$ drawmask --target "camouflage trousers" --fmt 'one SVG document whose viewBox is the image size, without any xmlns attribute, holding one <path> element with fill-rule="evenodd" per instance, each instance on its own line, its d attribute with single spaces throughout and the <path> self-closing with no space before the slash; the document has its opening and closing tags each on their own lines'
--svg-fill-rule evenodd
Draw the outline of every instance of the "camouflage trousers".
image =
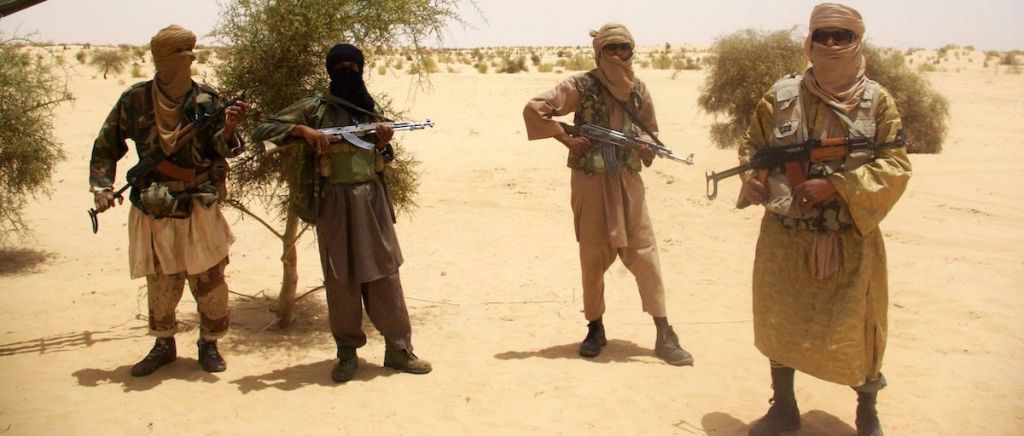
<svg viewBox="0 0 1024 436">
<path fill-rule="evenodd" d="M 176 308 L 182 296 L 184 285 L 187 279 L 191 292 L 197 303 L 200 320 L 200 337 L 205 340 L 215 340 L 226 335 L 229 326 L 228 307 L 228 288 L 224 276 L 224 270 L 227 263 L 227 258 L 205 272 L 190 276 L 183 272 L 169 275 L 158 273 L 146 276 L 148 297 L 150 334 L 159 337 L 171 337 L 177 332 Z"/>
<path fill-rule="evenodd" d="M 616 248 L 608 244 L 588 244 L 580 243 L 579 252 L 581 262 L 584 311 L 587 321 L 600 319 L 605 311 L 605 295 L 604 274 L 618 257 L 635 278 L 640 295 L 643 310 L 654 317 L 666 317 L 665 295 L 660 268 L 660 262 L 656 245 Z"/>
</svg>

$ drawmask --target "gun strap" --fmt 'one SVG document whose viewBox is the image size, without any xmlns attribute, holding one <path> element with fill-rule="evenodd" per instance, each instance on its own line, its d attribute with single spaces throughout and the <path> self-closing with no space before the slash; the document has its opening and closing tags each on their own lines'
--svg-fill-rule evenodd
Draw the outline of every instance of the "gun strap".
<svg viewBox="0 0 1024 436">
<path fill-rule="evenodd" d="M 374 112 L 368 111 L 340 97 L 332 95 L 332 97 L 338 100 L 341 104 L 347 108 L 352 109 L 364 114 L 369 115 L 377 119 L 387 122 L 393 122 L 393 120 L 383 116 L 384 115 Z"/>
<path fill-rule="evenodd" d="M 641 128 L 643 132 L 649 135 L 653 139 L 655 143 L 662 147 L 667 148 L 653 132 L 647 128 L 644 124 L 639 121 L 638 116 L 633 113 L 624 102 L 620 101 L 616 98 L 611 93 L 603 84 L 596 75 L 591 72 L 587 72 L 586 74 L 590 75 L 593 80 L 597 83 L 599 87 L 607 93 L 611 100 L 613 100 L 620 108 L 624 110 L 627 115 L 633 123 Z"/>
</svg>

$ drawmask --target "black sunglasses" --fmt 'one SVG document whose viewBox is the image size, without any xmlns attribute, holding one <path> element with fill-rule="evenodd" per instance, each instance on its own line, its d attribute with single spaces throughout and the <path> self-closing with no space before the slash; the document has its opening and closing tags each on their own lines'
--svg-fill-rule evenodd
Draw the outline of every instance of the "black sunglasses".
<svg viewBox="0 0 1024 436">
<path fill-rule="evenodd" d="M 619 50 L 628 51 L 632 51 L 632 46 L 628 43 L 610 43 L 612 44 L 607 44 L 602 47 L 602 51 L 611 52 Z"/>
<path fill-rule="evenodd" d="M 832 31 L 819 30 L 814 31 L 812 34 L 812 41 L 821 44 L 825 44 L 830 39 L 837 44 L 847 44 L 853 41 L 856 35 L 853 31 L 844 29 Z"/>
</svg>

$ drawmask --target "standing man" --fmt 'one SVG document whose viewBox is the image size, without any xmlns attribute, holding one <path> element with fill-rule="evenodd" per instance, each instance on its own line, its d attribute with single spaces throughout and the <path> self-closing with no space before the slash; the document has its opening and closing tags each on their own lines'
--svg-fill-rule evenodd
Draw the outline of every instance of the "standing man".
<svg viewBox="0 0 1024 436">
<path fill-rule="evenodd" d="M 852 386 L 857 393 L 856 424 L 858 435 L 883 435 L 875 408 L 878 390 L 886 385 L 880 370 L 886 342 L 888 293 L 885 251 L 879 224 L 904 192 L 912 171 L 905 150 L 901 146 L 794 168 L 771 169 L 765 183 L 747 173 L 737 207 L 764 203 L 766 211 L 762 219 L 753 270 L 753 305 L 755 346 L 770 359 L 773 396 L 768 413 L 750 428 L 749 435 L 775 435 L 800 428 L 800 416 L 793 390 L 795 369 L 831 382 Z M 863 51 L 864 22 L 858 11 L 843 5 L 827 3 L 816 6 L 811 13 L 809 32 L 803 47 L 812 65 L 801 75 L 788 76 L 775 83 L 759 103 L 739 152 L 740 162 L 747 162 L 758 148 L 794 145 L 815 138 L 844 137 L 872 138 L 877 144 L 894 141 L 902 124 L 893 97 L 876 82 L 866 78 Z M 807 181 L 794 182 L 797 171 L 807 175 Z"/>
<path fill-rule="evenodd" d="M 281 144 L 293 137 L 304 139 L 313 149 L 305 155 L 318 171 L 299 183 L 319 187 L 301 210 L 312 211 L 310 219 L 315 222 L 327 297 L 331 329 L 337 345 L 338 364 L 332 369 L 332 379 L 340 383 L 353 379 L 358 364 L 356 349 L 367 343 L 362 328 L 362 314 L 364 306 L 370 320 L 386 339 L 384 366 L 408 373 L 425 374 L 432 370 L 431 364 L 413 354 L 410 323 L 399 274 L 403 259 L 393 224 L 393 218 L 386 191 L 382 183 L 384 164 L 394 157 L 389 142 L 394 134 L 392 128 L 385 124 L 378 125 L 375 136 L 376 150 L 365 150 L 343 142 L 335 143 L 318 129 L 378 121 L 380 117 L 363 81 L 364 55 L 351 44 L 339 44 L 330 49 L 326 58 L 326 67 L 330 80 L 330 93 L 306 98 L 281 111 L 261 124 L 253 135 L 256 140 Z"/>
<path fill-rule="evenodd" d="M 192 82 L 191 73 L 196 36 L 186 29 L 173 25 L 159 31 L 150 41 L 156 73 L 154 79 L 133 85 L 123 93 L 108 116 L 94 144 L 90 165 L 90 182 L 97 211 L 101 212 L 120 203 L 113 193 L 116 162 L 128 152 L 127 139 L 131 139 L 140 158 L 157 156 L 160 152 L 167 157 L 158 169 L 141 176 L 131 188 L 129 219 L 129 257 L 131 278 L 146 277 L 148 298 L 150 333 L 158 338 L 149 354 L 131 369 L 132 376 L 145 376 L 176 359 L 175 335 L 177 327 L 175 312 L 186 280 L 197 302 L 201 323 L 198 345 L 199 364 L 208 372 L 223 372 L 227 366 L 217 349 L 217 340 L 226 334 L 229 324 L 227 305 L 228 289 L 223 274 L 234 237 L 219 207 L 227 169 L 225 158 L 237 156 L 244 148 L 235 130 L 247 111 L 245 103 L 239 102 L 225 109 L 223 118 L 213 118 L 205 128 L 196 127 L 195 121 L 217 113 L 224 106 L 215 89 Z"/>
<path fill-rule="evenodd" d="M 579 355 L 586 357 L 596 357 L 607 342 L 602 320 L 605 311 L 603 275 L 618 256 L 635 277 L 641 297 L 643 310 L 653 317 L 656 328 L 655 355 L 674 365 L 693 365 L 693 356 L 679 345 L 678 338 L 667 320 L 663 285 L 656 243 L 646 204 L 641 168 L 652 164 L 654 152 L 647 147 L 639 151 L 591 142 L 586 138 L 569 136 L 552 117 L 573 113 L 576 126 L 590 123 L 621 132 L 635 133 L 651 141 L 658 129 L 652 99 L 643 82 L 633 76 L 632 62 L 635 43 L 631 33 L 621 24 L 609 23 L 591 34 L 597 69 L 566 78 L 554 88 L 535 97 L 526 104 L 523 113 L 529 140 L 554 138 L 568 148 L 568 166 L 571 170 L 571 200 L 580 255 L 585 316 L 588 321 L 588 334 L 579 346 Z"/>
</svg>

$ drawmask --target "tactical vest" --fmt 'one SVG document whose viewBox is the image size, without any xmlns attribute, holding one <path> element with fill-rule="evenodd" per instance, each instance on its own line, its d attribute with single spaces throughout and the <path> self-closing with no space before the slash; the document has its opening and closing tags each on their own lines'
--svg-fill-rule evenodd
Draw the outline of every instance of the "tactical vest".
<svg viewBox="0 0 1024 436">
<path fill-rule="evenodd" d="M 574 125 L 581 126 L 588 123 L 610 128 L 610 117 L 611 111 L 609 98 L 615 98 L 609 95 L 606 97 L 596 75 L 598 70 L 594 69 L 587 73 L 577 76 L 576 85 L 580 101 L 580 108 L 575 112 Z M 574 169 L 581 169 L 588 173 L 605 173 L 606 167 L 605 156 L 614 155 L 622 168 L 627 168 L 637 172 L 641 171 L 642 165 L 640 157 L 632 150 L 608 144 L 599 144 L 592 141 L 590 147 L 582 154 L 570 149 L 567 166 Z M 641 96 L 635 83 L 625 105 L 634 113 L 638 113 L 641 100 Z M 634 125 L 627 114 L 623 111 L 623 133 L 637 135 L 638 128 Z"/>
<path fill-rule="evenodd" d="M 376 177 L 376 173 L 383 169 L 383 162 L 375 150 L 366 150 L 344 142 L 332 144 L 327 153 L 318 159 L 317 166 L 320 175 L 335 184 L 352 184 L 373 181 Z M 337 111 L 344 110 L 339 104 L 330 104 L 327 97 L 319 95 L 312 120 L 318 129 L 336 127 Z M 368 116 L 348 112 L 353 123 L 373 121 L 364 119 Z"/>
<path fill-rule="evenodd" d="M 824 232 L 831 232 L 844 230 L 852 226 L 848 208 L 836 198 L 809 209 L 800 208 L 794 204 L 791 194 L 792 188 L 783 168 L 773 168 L 770 172 L 767 184 L 770 195 L 765 207 L 778 216 L 783 227 L 791 229 L 801 229 Z M 810 136 L 808 123 L 813 121 L 806 118 L 801 96 L 803 75 L 792 74 L 779 80 L 773 86 L 774 103 L 773 110 L 775 127 L 769 141 L 769 147 L 789 146 L 806 142 Z M 859 104 L 849 116 L 828 106 L 832 115 L 836 116 L 847 134 L 853 138 L 874 138 L 876 130 L 876 108 L 875 101 L 881 86 L 868 78 Z M 852 170 L 874 159 L 873 151 L 865 150 L 852 153 L 846 157 L 824 162 L 804 163 L 804 169 L 808 179 L 829 177 L 833 173 Z"/>
</svg>

